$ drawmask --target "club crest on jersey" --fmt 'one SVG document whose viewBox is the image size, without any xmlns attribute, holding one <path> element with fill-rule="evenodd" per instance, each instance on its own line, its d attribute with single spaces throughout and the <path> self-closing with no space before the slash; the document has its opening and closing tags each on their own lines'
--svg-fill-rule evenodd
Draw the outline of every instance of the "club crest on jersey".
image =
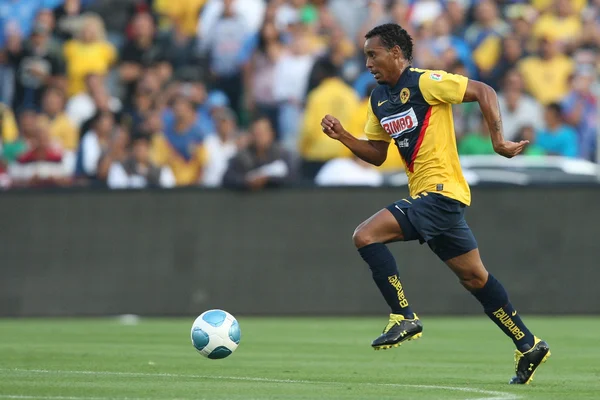
<svg viewBox="0 0 600 400">
<path fill-rule="evenodd" d="M 414 130 L 418 127 L 418 119 L 412 107 L 409 110 L 383 118 L 381 119 L 380 124 L 390 136 L 390 137 L 394 139 L 398 138 L 406 133 L 410 132 Z"/>
<path fill-rule="evenodd" d="M 442 79 L 442 75 L 438 73 L 431 73 L 429 78 L 435 81 L 441 81 Z"/>
<path fill-rule="evenodd" d="M 403 88 L 400 93 L 400 95 L 399 97 L 402 104 L 404 104 L 409 100 L 410 96 L 410 92 L 408 88 Z"/>
</svg>

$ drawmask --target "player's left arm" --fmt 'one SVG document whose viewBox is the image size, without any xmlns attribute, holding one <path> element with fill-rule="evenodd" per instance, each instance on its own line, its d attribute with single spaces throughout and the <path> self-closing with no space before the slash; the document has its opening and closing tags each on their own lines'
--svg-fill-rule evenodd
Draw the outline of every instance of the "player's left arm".
<svg viewBox="0 0 600 400">
<path fill-rule="evenodd" d="M 470 102 L 477 101 L 488 126 L 493 146 L 495 152 L 507 158 L 511 158 L 522 152 L 525 146 L 529 141 L 525 140 L 518 142 L 513 142 L 505 140 L 503 134 L 503 128 L 501 115 L 497 95 L 494 89 L 482 82 L 469 79 L 467 85 L 465 93 L 462 102 Z"/>
</svg>

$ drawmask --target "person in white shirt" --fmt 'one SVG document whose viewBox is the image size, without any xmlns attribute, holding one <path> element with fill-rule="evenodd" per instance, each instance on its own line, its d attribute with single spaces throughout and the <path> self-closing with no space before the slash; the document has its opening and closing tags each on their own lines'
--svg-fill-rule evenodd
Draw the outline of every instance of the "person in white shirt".
<svg viewBox="0 0 600 400">
<path fill-rule="evenodd" d="M 239 147 L 242 143 L 243 138 L 238 135 L 238 129 L 236 123 L 236 117 L 232 110 L 228 108 L 224 108 L 216 111 L 213 117 L 216 125 L 216 133 L 207 137 L 204 142 L 207 155 L 207 159 L 204 171 L 202 184 L 206 187 L 220 187 L 230 159 L 236 155 Z"/>
<path fill-rule="evenodd" d="M 66 106 L 66 113 L 70 120 L 77 128 L 81 128 L 84 123 L 92 118 L 97 113 L 99 108 L 105 111 L 110 111 L 117 114 L 122 108 L 122 104 L 119 99 L 111 95 L 105 87 L 104 78 L 99 75 L 89 74 L 85 80 L 87 90 L 70 98 Z"/>
<path fill-rule="evenodd" d="M 150 159 L 150 137 L 144 133 L 139 133 L 133 136 L 131 143 L 131 153 L 123 162 L 113 162 L 110 167 L 108 174 L 107 181 L 109 188 L 114 189 L 141 188 L 171 188 L 175 186 L 175 178 L 173 173 L 169 167 L 160 167 L 153 164 Z"/>
<path fill-rule="evenodd" d="M 541 105 L 533 98 L 524 93 L 524 85 L 523 80 L 519 72 L 515 68 L 506 73 L 502 89 L 498 96 L 498 102 L 502 118 L 505 140 L 515 140 L 522 128 L 526 126 L 531 126 L 536 130 L 543 128 L 543 111 Z"/>
<path fill-rule="evenodd" d="M 328 161 L 321 169 L 315 178 L 315 183 L 319 186 L 368 186 L 375 187 L 383 185 L 383 175 L 375 167 L 354 156 L 349 158 L 338 158 Z"/>
</svg>

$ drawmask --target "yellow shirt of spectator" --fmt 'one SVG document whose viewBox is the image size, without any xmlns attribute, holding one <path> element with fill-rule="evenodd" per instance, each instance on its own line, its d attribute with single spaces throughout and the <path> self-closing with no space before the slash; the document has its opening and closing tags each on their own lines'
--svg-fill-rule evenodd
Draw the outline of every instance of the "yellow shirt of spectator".
<svg viewBox="0 0 600 400">
<path fill-rule="evenodd" d="M 533 28 L 533 33 L 536 38 L 545 37 L 552 40 L 570 41 L 575 39 L 582 35 L 582 25 L 581 20 L 578 16 L 572 15 L 566 18 L 560 18 L 552 14 L 543 14 L 536 22 Z"/>
<path fill-rule="evenodd" d="M 117 58 L 116 50 L 113 45 L 106 41 L 98 41 L 90 43 L 86 43 L 76 40 L 71 40 L 65 44 L 63 50 L 67 69 L 68 89 L 68 93 L 69 97 L 85 91 L 85 77 L 90 74 L 96 74 L 105 75 Z"/>
<path fill-rule="evenodd" d="M 155 0 L 153 7 L 157 14 L 168 17 L 172 20 L 165 24 L 164 21 L 160 25 L 169 25 L 173 23 L 179 24 L 183 29 L 186 34 L 193 36 L 196 34 L 200 12 L 207 0 Z"/>
<path fill-rule="evenodd" d="M 62 113 L 51 119 L 46 116 L 42 117 L 44 121 L 48 126 L 50 137 L 61 146 L 64 150 L 73 151 L 77 150 L 79 142 L 79 133 L 77 129 L 65 113 Z"/>
<path fill-rule="evenodd" d="M 559 55 L 549 60 L 545 60 L 535 56 L 525 58 L 519 64 L 519 69 L 523 77 L 526 88 L 537 100 L 543 104 L 547 104 L 560 101 L 566 95 L 570 89 L 568 83 L 569 78 L 573 71 L 574 67 L 574 61 L 563 55 Z"/>
<path fill-rule="evenodd" d="M 556 0 L 532 0 L 531 3 L 537 10 L 541 11 L 545 11 L 552 7 Z M 574 12 L 579 13 L 587 6 L 588 0 L 570 0 Z"/>
<path fill-rule="evenodd" d="M 320 124 L 323 115 L 328 114 L 335 115 L 343 125 L 349 123 L 359 104 L 358 96 L 352 87 L 348 86 L 344 81 L 336 77 L 326 79 L 318 86 L 309 93 L 307 100 L 303 123 L 301 128 L 299 140 L 299 152 L 303 159 L 310 161 L 320 161 L 324 162 L 338 157 L 348 157 L 352 154 L 341 142 L 332 140 L 328 136 L 323 134 Z"/>
<path fill-rule="evenodd" d="M 370 100 L 367 98 L 360 103 L 359 107 L 352 117 L 350 122 L 348 125 L 348 131 L 354 134 L 358 135 L 365 130 L 364 129 L 366 123 Z M 404 164 L 396 146 L 389 146 L 386 160 L 380 167 L 375 167 L 384 172 L 389 172 L 400 171 L 404 169 Z"/>
<path fill-rule="evenodd" d="M 4 104 L 0 103 L 0 114 L 2 134 L 1 138 L 1 142 L 5 143 L 9 143 L 14 141 L 18 139 L 18 130 L 14 115 L 12 111 L 9 107 Z"/>
<path fill-rule="evenodd" d="M 198 145 L 193 153 L 190 161 L 186 160 L 173 149 L 163 134 L 157 134 L 152 138 L 151 151 L 151 158 L 158 166 L 169 166 L 174 174 L 177 186 L 187 186 L 199 184 L 202 177 L 203 168 L 206 162 L 207 158 L 206 150 L 204 146 Z"/>
</svg>

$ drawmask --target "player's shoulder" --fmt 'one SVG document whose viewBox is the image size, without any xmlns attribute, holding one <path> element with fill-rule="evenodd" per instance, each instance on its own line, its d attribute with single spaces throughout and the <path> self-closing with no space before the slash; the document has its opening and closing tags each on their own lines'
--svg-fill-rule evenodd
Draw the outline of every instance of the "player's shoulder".
<svg viewBox="0 0 600 400">
<path fill-rule="evenodd" d="M 443 70 L 423 69 L 415 68 L 411 68 L 411 72 L 412 71 L 419 74 L 419 83 L 430 82 L 440 82 L 449 77 L 455 75 Z"/>
</svg>

